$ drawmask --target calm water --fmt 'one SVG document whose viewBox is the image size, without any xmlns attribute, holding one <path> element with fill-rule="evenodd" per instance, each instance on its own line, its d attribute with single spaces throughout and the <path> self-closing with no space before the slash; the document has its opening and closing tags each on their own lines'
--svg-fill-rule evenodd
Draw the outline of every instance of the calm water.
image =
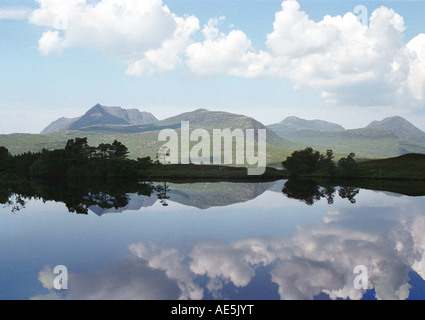
<svg viewBox="0 0 425 320">
<path fill-rule="evenodd" d="M 49 185 L 22 188 L 19 196 L 9 193 L 6 203 L 0 205 L 0 299 L 275 299 L 425 299 L 425 197 L 337 186 L 321 186 L 306 182 L 277 181 L 266 183 L 194 183 L 178 184 L 168 183 L 140 184 L 127 189 L 118 187 L 104 191 L 100 188 L 86 189 L 77 185 L 64 187 Z M 67 289 L 55 290 L 54 283 L 60 273 L 53 270 L 58 265 L 66 266 L 68 272 Z M 368 290 L 356 286 L 360 275 L 367 277 Z M 367 273 L 354 273 L 355 266 L 364 266 Z"/>
</svg>

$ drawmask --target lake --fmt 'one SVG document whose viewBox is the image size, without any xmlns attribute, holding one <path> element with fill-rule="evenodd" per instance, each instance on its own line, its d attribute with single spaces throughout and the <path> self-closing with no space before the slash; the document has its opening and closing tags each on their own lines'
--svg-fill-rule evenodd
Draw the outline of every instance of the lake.
<svg viewBox="0 0 425 320">
<path fill-rule="evenodd" d="M 1 198 L 4 203 L 0 205 L 0 299 L 154 299 L 158 300 L 179 299 L 297 300 L 314 299 L 425 299 L 425 196 L 413 196 L 400 193 L 318 182 L 281 180 L 273 182 L 252 182 L 138 183 L 108 186 L 100 184 L 95 186 L 77 183 L 61 185 L 54 183 L 16 186 Z"/>
</svg>

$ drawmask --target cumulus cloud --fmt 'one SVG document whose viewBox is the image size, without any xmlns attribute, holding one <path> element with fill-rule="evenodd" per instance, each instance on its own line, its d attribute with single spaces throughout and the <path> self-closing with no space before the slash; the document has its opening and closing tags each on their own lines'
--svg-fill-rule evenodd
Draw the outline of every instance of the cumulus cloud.
<svg viewBox="0 0 425 320">
<path fill-rule="evenodd" d="M 179 61 L 176 57 L 182 45 L 198 27 L 197 19 L 192 16 L 183 18 L 171 13 L 168 7 L 163 4 L 161 0 L 148 0 L 144 1 L 132 0 L 104 0 L 96 2 L 88 2 L 84 0 L 66 0 L 62 1 L 46 0 L 37 0 L 39 7 L 33 11 L 29 18 L 30 23 L 49 28 L 43 34 L 39 42 L 39 49 L 42 54 L 46 54 L 72 47 L 79 47 L 98 50 L 107 55 L 115 57 L 130 65 L 128 73 L 133 74 L 140 74 L 148 70 L 172 70 Z M 171 59 L 168 54 L 172 53 Z"/>
<path fill-rule="evenodd" d="M 171 279 L 177 281 L 177 284 L 180 289 L 179 299 L 188 299 L 199 300 L 203 298 L 203 289 L 194 283 L 194 275 L 183 262 L 184 256 L 180 254 L 178 250 L 174 248 L 166 246 L 160 247 L 153 245 L 149 246 L 143 243 L 136 243 L 129 246 L 130 250 L 134 256 L 147 262 L 152 269 L 164 271 L 170 280 Z"/>
<path fill-rule="evenodd" d="M 410 61 L 410 65 L 408 81 L 408 85 L 410 90 L 415 98 L 423 101 L 425 96 L 425 34 L 422 33 L 414 38 L 408 42 L 406 47 L 412 55 L 412 59 Z"/>
<path fill-rule="evenodd" d="M 138 76 L 145 75 L 150 75 L 154 73 L 174 70 L 182 61 L 181 55 L 192 42 L 191 37 L 193 33 L 199 29 L 199 21 L 194 15 L 186 18 L 176 17 L 177 27 L 172 37 L 165 40 L 159 48 L 149 50 L 145 52 L 142 58 L 134 62 L 128 67 L 127 72 L 128 75 Z"/>
<path fill-rule="evenodd" d="M 83 300 L 157 300 L 177 299 L 179 295 L 180 291 L 175 281 L 167 277 L 163 271 L 150 268 L 143 260 L 133 258 L 129 258 L 107 266 L 102 270 L 84 273 L 68 273 L 69 289 L 58 291 L 53 291 L 53 282 L 55 275 L 50 267 L 43 268 L 39 273 L 39 280 L 45 288 L 51 290 L 47 295 L 39 295 L 32 298 L 37 300 L 48 299 Z"/>
<path fill-rule="evenodd" d="M 357 275 L 353 269 L 358 265 L 366 266 L 368 289 L 375 289 L 376 298 L 384 300 L 405 299 L 410 295 L 409 273 L 412 269 L 424 278 L 425 252 L 425 238 L 421 227 L 425 222 L 422 200 L 397 199 L 394 203 L 388 196 L 384 202 L 378 195 L 367 205 L 331 208 L 322 222 L 299 227 L 297 233 L 290 237 L 263 237 L 242 239 L 226 243 L 219 240 L 210 239 L 196 240 L 185 252 L 169 245 L 157 245 L 140 242 L 129 245 L 130 256 L 99 270 L 90 271 L 86 273 L 70 273 L 68 278 L 69 290 L 53 291 L 54 275 L 51 267 L 44 267 L 39 273 L 39 280 L 44 287 L 51 291 L 46 295 L 37 296 L 33 299 L 204 299 L 206 291 L 216 298 L 226 297 L 226 288 L 240 288 L 248 286 L 255 278 L 257 269 L 267 267 L 272 282 L 278 285 L 278 292 L 281 299 L 313 299 L 321 293 L 328 294 L 331 299 L 361 299 L 366 290 L 355 288 L 354 282 Z"/>
<path fill-rule="evenodd" d="M 55 275 L 52 268 L 49 266 L 45 266 L 39 273 L 38 279 L 44 288 L 50 290 L 54 288 L 54 281 Z"/>
<path fill-rule="evenodd" d="M 284 0 L 281 9 L 275 15 L 272 32 L 267 35 L 265 44 L 268 50 L 255 50 L 248 36 L 242 30 L 232 30 L 226 34 L 219 31 L 219 25 L 225 18 L 211 19 L 202 30 L 205 40 L 191 43 L 186 51 L 187 58 L 186 63 L 192 72 L 199 75 L 227 74 L 247 78 L 253 78 L 266 76 L 291 79 L 296 87 L 312 89 L 318 91 L 326 102 L 331 105 L 385 107 L 392 106 L 408 108 L 421 106 L 425 99 L 424 59 L 425 55 L 425 34 L 421 34 L 406 44 L 404 43 L 405 19 L 392 9 L 382 6 L 371 13 L 368 25 L 361 22 L 354 13 L 349 12 L 341 16 L 326 16 L 318 22 L 311 19 L 296 0 Z"/>
<path fill-rule="evenodd" d="M 202 275 L 206 275 L 212 280 L 220 278 L 230 281 L 237 287 L 244 287 L 249 283 L 254 275 L 254 271 L 245 260 L 243 251 L 230 247 L 218 242 L 205 242 L 195 246 L 191 254 L 192 261 L 190 267 L 195 274 Z"/>
<path fill-rule="evenodd" d="M 267 53 L 262 51 L 256 52 L 253 48 L 250 40 L 245 33 L 240 30 L 233 30 L 226 34 L 220 32 L 218 28 L 218 23 L 224 20 L 224 16 L 217 19 L 214 18 L 209 20 L 208 24 L 204 26 L 202 32 L 205 38 L 204 42 L 196 42 L 192 44 L 187 48 L 186 53 L 188 58 L 186 62 L 192 72 L 201 75 L 213 75 L 225 73 L 231 75 L 251 78 L 259 76 L 264 73 L 271 61 L 271 56 Z"/>
<path fill-rule="evenodd" d="M 422 88 L 424 84 L 423 77 L 423 63 L 421 59 L 424 53 L 421 36 L 408 45 L 403 42 L 405 27 L 403 18 L 393 10 L 382 6 L 371 13 L 369 26 L 362 24 L 354 14 L 349 12 L 342 16 L 326 16 L 319 22 L 312 21 L 305 12 L 300 10 L 300 6 L 296 0 L 287 0 L 282 3 L 282 9 L 275 14 L 274 29 L 267 37 L 266 43 L 274 59 L 274 73 L 292 79 L 296 86 L 311 88 L 320 92 L 323 99 L 329 104 L 365 106 L 387 106 L 396 103 L 413 106 L 423 102 Z"/>
<path fill-rule="evenodd" d="M 327 15 L 319 21 L 312 20 L 296 0 L 284 0 L 280 9 L 271 19 L 272 31 L 265 36 L 265 49 L 259 50 L 254 47 L 249 36 L 243 30 L 233 29 L 226 33 L 219 30 L 226 17 L 212 18 L 201 29 L 199 19 L 194 16 L 178 16 L 159 0 L 102 0 L 98 1 L 76 0 L 37 0 L 39 7 L 30 14 L 29 21 L 34 24 L 48 28 L 39 38 L 39 50 L 43 55 L 73 47 L 95 49 L 124 62 L 127 66 L 126 73 L 133 76 L 140 76 L 176 70 L 179 66 L 188 68 L 193 74 L 201 76 L 229 75 L 246 78 L 271 77 L 291 79 L 296 87 L 316 90 L 328 105 L 414 108 L 422 106 L 425 100 L 425 34 L 420 34 L 408 42 L 404 42 L 405 25 L 403 17 L 392 9 L 382 6 L 370 13 L 369 24 L 361 23 L 356 15 L 351 12 L 336 16 Z M 17 11 L 3 12 L 3 16 L 23 16 L 28 13 Z"/>
<path fill-rule="evenodd" d="M 49 30 L 49 31 L 44 32 L 42 36 L 39 40 L 39 51 L 44 55 L 46 55 L 54 51 L 56 51 L 60 52 L 65 47 L 64 42 L 60 35 L 58 31 L 53 31 Z"/>
</svg>

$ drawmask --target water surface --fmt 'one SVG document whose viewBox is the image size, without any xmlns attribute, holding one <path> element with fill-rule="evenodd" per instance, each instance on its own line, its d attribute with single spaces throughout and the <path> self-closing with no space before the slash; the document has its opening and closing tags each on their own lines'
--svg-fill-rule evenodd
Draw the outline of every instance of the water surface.
<svg viewBox="0 0 425 320">
<path fill-rule="evenodd" d="M 26 187 L 21 186 L 1 197 L 5 203 L 0 205 L 0 299 L 259 299 L 423 299 L 425 295 L 425 197 L 330 184 L 282 180 L 274 182 L 251 183 L 211 182 L 183 183 L 142 183 L 108 186 L 86 187 L 77 183 L 58 186 L 53 183 Z M 68 272 L 68 288 L 60 290 L 54 288 L 54 267 L 64 265 Z M 355 266 L 364 266 L 367 271 L 367 289 L 356 288 Z"/>
</svg>

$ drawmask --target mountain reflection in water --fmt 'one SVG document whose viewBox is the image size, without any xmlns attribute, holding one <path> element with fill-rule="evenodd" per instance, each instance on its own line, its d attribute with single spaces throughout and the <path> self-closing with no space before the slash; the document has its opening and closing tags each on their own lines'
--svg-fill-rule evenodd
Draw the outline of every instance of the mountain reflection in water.
<svg viewBox="0 0 425 320">
<path fill-rule="evenodd" d="M 84 184 L 78 183 L 61 182 L 60 184 L 41 182 L 15 186 L 8 191 L 3 191 L 3 203 L 10 207 L 13 212 L 19 211 L 25 207 L 25 199 L 43 199 L 43 201 L 53 201 L 65 203 L 70 212 L 74 212 L 78 214 L 88 214 L 89 210 L 99 215 L 106 213 L 117 213 L 129 210 L 139 210 L 143 207 L 153 206 L 157 200 L 164 206 L 168 205 L 167 200 L 202 209 L 219 206 L 225 206 L 254 199 L 266 191 L 271 189 L 275 190 L 276 182 L 256 183 L 208 182 L 184 183 L 176 184 L 164 182 L 137 182 L 110 181 L 100 185 L 88 183 Z M 287 180 L 281 191 L 289 198 L 297 199 L 311 206 L 322 198 L 326 198 L 329 205 L 333 203 L 337 187 L 329 183 L 319 183 L 313 180 Z M 337 192 L 341 198 L 347 198 L 351 203 L 355 203 L 355 197 L 359 192 L 359 188 L 346 186 L 339 186 Z"/>
<path fill-rule="evenodd" d="M 100 185 L 71 183 L 59 186 L 52 183 L 14 186 L 2 189 L 0 199 L 4 205 L 0 217 L 9 230 L 1 229 L 1 240 L 5 240 L 8 235 L 17 240 L 12 247 L 10 241 L 2 241 L 0 248 L 1 257 L 8 257 L 9 261 L 26 261 L 17 252 L 31 252 L 38 264 L 34 263 L 33 278 L 38 280 L 26 298 L 93 299 L 312 299 L 324 298 L 361 299 L 367 298 L 388 299 L 424 299 L 425 255 L 425 236 L 422 231 L 425 226 L 425 197 L 394 193 L 393 186 L 383 191 L 369 190 L 360 182 L 334 184 L 328 181 L 300 180 L 283 180 L 275 182 L 253 183 L 211 182 L 181 183 L 162 182 L 104 183 Z M 46 218 L 58 224 L 68 224 L 70 231 L 61 238 L 45 226 L 43 211 L 56 203 L 64 203 L 69 212 L 87 215 L 84 219 L 72 219 L 78 215 L 50 215 Z M 55 290 L 52 285 L 55 275 L 52 268 L 64 261 L 68 264 L 70 286 L 69 290 Z M 40 214 L 40 235 L 19 235 L 20 230 L 25 230 L 25 221 L 37 223 L 32 213 Z M 359 289 L 354 286 L 358 274 L 353 272 L 357 265 L 366 266 L 368 289 Z M 0 288 L 4 288 L 5 278 L 21 279 L 22 275 L 7 272 L 0 277 Z M 1 291 L 2 296 L 23 294 L 9 286 L 8 293 Z M 57 248 L 61 244 L 73 251 L 67 256 Z M 108 219 L 91 220 L 92 213 L 96 216 L 107 215 Z M 56 235 L 56 244 L 49 246 L 47 239 Z M 36 244 L 44 238 L 43 247 Z M 25 268 L 9 268 L 17 272 Z M 146 214 L 125 214 L 130 212 Z"/>
</svg>

